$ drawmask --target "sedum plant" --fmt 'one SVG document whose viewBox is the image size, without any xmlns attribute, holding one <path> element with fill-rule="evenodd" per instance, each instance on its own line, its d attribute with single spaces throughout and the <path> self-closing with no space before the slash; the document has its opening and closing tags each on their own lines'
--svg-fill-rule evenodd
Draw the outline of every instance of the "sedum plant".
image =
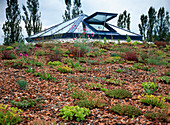
<svg viewBox="0 0 170 125">
<path fill-rule="evenodd" d="M 14 125 L 22 121 L 20 117 L 20 113 L 24 112 L 22 110 L 17 108 L 16 106 L 16 108 L 12 107 L 8 107 L 7 105 L 1 104 L 0 105 L 0 125 Z"/>
<path fill-rule="evenodd" d="M 28 85 L 26 80 L 18 80 L 17 83 L 21 89 L 26 89 L 26 88 Z"/>
<path fill-rule="evenodd" d="M 161 77 L 160 77 L 157 79 L 167 84 L 170 84 L 170 77 L 168 76 L 163 76 Z"/>
<path fill-rule="evenodd" d="M 59 115 L 61 115 L 63 119 L 68 120 L 72 120 L 76 119 L 77 122 L 85 120 L 85 117 L 89 115 L 91 113 L 89 109 L 87 108 L 81 108 L 78 106 L 66 106 L 68 105 L 64 106 L 62 109 L 58 110 L 60 111 Z"/>
<path fill-rule="evenodd" d="M 153 120 L 157 120 L 161 121 L 170 122 L 168 119 L 168 110 L 167 112 L 155 113 L 156 112 L 148 113 L 144 114 L 145 117 L 149 119 L 150 118 Z"/>
<path fill-rule="evenodd" d="M 152 95 L 147 95 L 149 94 L 143 95 L 142 93 L 142 97 L 138 96 L 138 97 L 142 103 L 150 105 L 155 106 L 162 108 L 166 107 L 165 106 L 165 97 L 157 96 L 159 97 Z"/>
<path fill-rule="evenodd" d="M 36 99 L 26 99 L 22 98 L 17 100 L 11 101 L 10 102 L 11 104 L 18 107 L 19 108 L 28 108 L 36 106 L 40 106 L 42 105 L 40 104 L 45 102 L 38 98 Z"/>
<path fill-rule="evenodd" d="M 75 103 L 81 107 L 86 107 L 92 109 L 98 107 L 103 107 L 105 104 L 103 99 L 99 96 L 96 96 L 98 95 L 92 92 L 87 92 L 89 91 L 84 92 L 83 90 L 76 90 L 72 93 L 71 97 L 72 96 L 73 98 L 80 99 Z"/>
<path fill-rule="evenodd" d="M 59 61 L 52 61 L 54 62 L 50 61 L 49 60 L 48 65 L 60 66 L 62 63 Z"/>
<path fill-rule="evenodd" d="M 153 82 L 144 82 L 143 81 L 142 86 L 147 94 L 149 94 L 149 95 L 154 93 L 158 88 L 158 87 L 157 83 Z"/>
<path fill-rule="evenodd" d="M 74 72 L 70 67 L 66 66 L 60 66 L 62 67 L 58 67 L 57 70 L 58 71 L 61 73 L 74 73 Z"/>
<path fill-rule="evenodd" d="M 138 116 L 142 114 L 142 111 L 135 107 L 130 105 L 122 105 L 118 104 L 114 106 L 111 108 L 112 111 L 121 115 L 126 115 L 130 117 Z"/>
<path fill-rule="evenodd" d="M 116 98 L 120 99 L 127 98 L 131 98 L 132 96 L 130 92 L 126 90 L 122 89 L 112 89 L 114 90 L 109 90 L 104 93 L 107 95 L 107 96 Z"/>
</svg>

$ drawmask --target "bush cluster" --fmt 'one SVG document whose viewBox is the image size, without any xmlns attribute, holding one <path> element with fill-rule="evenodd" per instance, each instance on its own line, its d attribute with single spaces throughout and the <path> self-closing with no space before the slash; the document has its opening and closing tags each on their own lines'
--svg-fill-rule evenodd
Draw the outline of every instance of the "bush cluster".
<svg viewBox="0 0 170 125">
<path fill-rule="evenodd" d="M 132 96 L 130 92 L 126 90 L 122 89 L 112 89 L 114 90 L 109 90 L 104 93 L 107 95 L 107 96 L 116 98 L 120 99 L 127 98 L 131 98 Z"/>
<path fill-rule="evenodd" d="M 60 111 L 59 115 L 61 115 L 63 119 L 68 120 L 76 120 L 77 122 L 85 120 L 85 117 L 89 115 L 91 113 L 89 109 L 87 108 L 81 108 L 78 106 L 66 106 L 68 105 L 64 106 L 62 109 L 58 110 Z"/>
<path fill-rule="evenodd" d="M 89 91 L 84 92 L 83 90 L 77 90 L 79 91 L 75 90 L 72 94 L 71 96 L 74 98 L 79 99 L 81 100 L 79 100 L 75 103 L 81 107 L 86 107 L 92 109 L 96 107 L 102 107 L 106 104 L 104 104 L 104 100 L 100 97 L 99 96 L 92 92 L 87 92 Z"/>
<path fill-rule="evenodd" d="M 12 107 L 8 107 L 7 105 L 1 104 L 0 105 L 0 124 L 3 125 L 13 125 L 18 123 L 22 121 L 20 115 L 21 112 L 24 112 L 22 110 L 17 108 L 16 106 L 16 108 Z"/>
<path fill-rule="evenodd" d="M 114 106 L 111 108 L 112 111 L 121 115 L 126 115 L 130 117 L 137 116 L 141 115 L 142 113 L 142 111 L 135 107 L 130 105 L 122 105 L 118 104 Z"/>
</svg>

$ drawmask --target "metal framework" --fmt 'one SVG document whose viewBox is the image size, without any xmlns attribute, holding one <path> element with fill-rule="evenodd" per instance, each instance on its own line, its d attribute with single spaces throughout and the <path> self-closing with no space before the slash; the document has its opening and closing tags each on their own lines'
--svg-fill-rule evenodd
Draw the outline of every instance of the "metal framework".
<svg viewBox="0 0 170 125">
<path fill-rule="evenodd" d="M 77 38 L 81 37 L 82 38 L 87 38 L 89 37 L 93 39 L 102 39 L 105 37 L 108 39 L 116 39 L 125 40 L 127 35 L 133 40 L 141 40 L 142 38 L 142 36 L 133 32 L 120 28 L 114 25 L 108 23 L 108 21 L 109 21 L 117 16 L 117 14 L 113 13 L 111 13 L 97 12 L 89 16 L 85 15 L 87 14 L 82 14 L 73 19 L 61 23 L 51 27 L 45 30 L 26 38 L 27 42 L 33 42 L 43 40 L 56 39 Z"/>
</svg>

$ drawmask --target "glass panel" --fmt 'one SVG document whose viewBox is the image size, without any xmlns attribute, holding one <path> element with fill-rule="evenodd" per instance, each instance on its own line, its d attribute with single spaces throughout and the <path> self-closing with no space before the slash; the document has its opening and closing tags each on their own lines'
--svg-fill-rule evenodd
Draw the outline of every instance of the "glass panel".
<svg viewBox="0 0 170 125">
<path fill-rule="evenodd" d="M 127 35 L 125 34 L 130 35 L 135 35 L 136 37 L 136 34 L 132 33 L 129 32 L 121 29 L 113 26 L 111 25 L 108 26 L 112 27 L 115 31 L 116 29 L 117 33 L 119 33 L 121 35 Z"/>
<path fill-rule="evenodd" d="M 107 20 L 109 18 L 113 16 L 110 16 L 98 14 L 98 15 L 95 16 L 87 20 L 87 22 L 103 22 Z"/>
<path fill-rule="evenodd" d="M 79 17 L 75 18 L 66 22 L 65 22 L 58 26 L 48 31 L 49 32 L 44 31 L 32 36 L 31 37 L 31 38 L 40 36 L 40 35 L 44 36 L 51 35 L 55 33 L 55 34 L 60 33 L 66 33 L 71 27 L 74 23 Z"/>
<path fill-rule="evenodd" d="M 86 26 L 83 30 L 83 23 L 80 23 L 79 25 L 74 32 L 75 33 L 83 33 L 84 32 L 89 34 L 90 32 L 90 34 L 93 33 L 94 33 L 91 29 Z"/>
<path fill-rule="evenodd" d="M 98 31 L 109 31 L 109 29 L 108 29 L 102 25 L 98 24 L 88 24 Z"/>
</svg>

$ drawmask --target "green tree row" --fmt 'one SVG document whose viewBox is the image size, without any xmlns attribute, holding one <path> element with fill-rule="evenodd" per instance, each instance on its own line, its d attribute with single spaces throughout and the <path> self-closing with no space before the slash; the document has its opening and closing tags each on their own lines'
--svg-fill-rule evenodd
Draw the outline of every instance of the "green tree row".
<svg viewBox="0 0 170 125">
<path fill-rule="evenodd" d="M 148 15 L 146 15 L 142 14 L 140 18 L 141 22 L 142 23 L 138 25 L 139 27 L 140 34 L 143 35 L 144 40 L 147 41 L 170 41 L 170 34 L 169 29 L 170 25 L 169 16 L 169 12 L 165 11 L 164 7 L 161 7 L 158 11 L 157 13 L 155 9 L 156 8 L 150 7 L 148 13 Z"/>
<path fill-rule="evenodd" d="M 122 15 L 121 13 L 118 18 L 117 25 L 117 26 L 121 28 L 125 28 L 130 31 L 130 13 L 127 14 L 127 12 L 125 9 Z"/>
<path fill-rule="evenodd" d="M 74 4 L 72 10 L 72 16 L 71 13 L 71 9 L 72 3 L 71 5 L 71 0 L 65 0 L 66 7 L 65 14 L 61 17 L 63 17 L 63 21 L 66 21 L 71 19 L 74 18 L 84 12 L 81 10 L 80 11 L 81 5 L 81 0 L 74 0 Z"/>
<path fill-rule="evenodd" d="M 27 0 L 27 6 L 26 8 L 23 4 L 22 8 L 24 12 L 24 14 L 22 17 L 19 7 L 18 0 L 6 0 L 7 2 L 6 15 L 6 19 L 5 23 L 4 23 L 2 28 L 4 32 L 4 45 L 9 45 L 16 42 L 23 41 L 22 28 L 20 25 L 21 21 L 22 18 L 25 24 L 26 31 L 28 35 L 29 36 L 34 34 L 40 31 L 41 31 L 42 25 L 42 24 L 40 21 L 41 14 L 37 11 L 39 11 L 39 4 L 38 0 Z"/>
</svg>

